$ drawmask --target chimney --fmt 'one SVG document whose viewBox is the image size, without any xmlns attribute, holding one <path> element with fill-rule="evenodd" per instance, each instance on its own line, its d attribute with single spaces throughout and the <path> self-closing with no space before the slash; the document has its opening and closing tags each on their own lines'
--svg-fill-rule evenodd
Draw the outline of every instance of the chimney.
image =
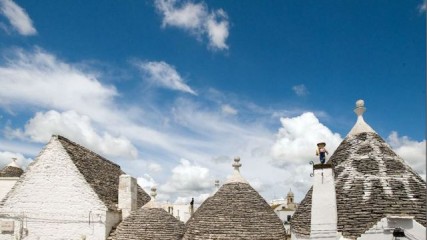
<svg viewBox="0 0 427 240">
<path fill-rule="evenodd" d="M 190 216 L 192 216 L 194 212 L 194 199 L 193 197 L 190 203 Z"/>
<path fill-rule="evenodd" d="M 122 213 L 122 220 L 129 216 L 131 212 L 137 209 L 137 180 L 129 175 L 124 174 L 122 175 L 121 175 L 119 180 L 118 205 L 119 209 L 121 209 Z"/>
<path fill-rule="evenodd" d="M 334 181 L 333 168 L 331 164 L 315 164 L 313 167 L 313 174 L 314 180 L 312 197 L 311 220 L 311 226 L 310 239 L 333 240 L 337 239 L 337 210 L 335 186 Z"/>
</svg>

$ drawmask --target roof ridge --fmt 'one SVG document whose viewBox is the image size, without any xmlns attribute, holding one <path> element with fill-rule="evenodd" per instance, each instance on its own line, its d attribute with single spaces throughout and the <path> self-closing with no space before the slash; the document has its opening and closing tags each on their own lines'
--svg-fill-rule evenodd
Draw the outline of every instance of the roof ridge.
<svg viewBox="0 0 427 240">
<path fill-rule="evenodd" d="M 86 147 L 75 142 L 61 135 L 52 135 L 52 137 L 55 137 L 59 139 L 59 140 L 63 140 L 77 147 L 82 148 L 87 151 L 95 155 L 101 159 L 107 162 L 120 168 L 121 169 L 120 165 L 119 165 L 115 163 L 110 160 L 109 160 L 95 152 Z M 62 143 L 61 144 L 62 146 Z"/>
</svg>

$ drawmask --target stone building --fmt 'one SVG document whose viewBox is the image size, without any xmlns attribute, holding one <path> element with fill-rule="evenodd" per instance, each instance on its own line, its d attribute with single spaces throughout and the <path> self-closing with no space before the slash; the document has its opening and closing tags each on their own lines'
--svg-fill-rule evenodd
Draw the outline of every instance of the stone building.
<svg viewBox="0 0 427 240">
<path fill-rule="evenodd" d="M 339 146 L 326 164 L 314 165 L 313 180 L 314 184 L 300 204 L 291 221 L 292 239 L 391 239 L 395 236 L 405 235 L 410 239 L 426 239 L 426 182 L 402 160 L 389 146 L 364 120 L 362 115 L 365 111 L 363 99 L 356 102 L 355 112 L 358 116 L 356 124 Z"/>
<path fill-rule="evenodd" d="M 16 163 L 16 158 L 14 158 L 12 162 L 6 166 L 1 170 L 0 171 L 0 201 L 2 200 L 18 180 L 23 173 L 23 169 Z"/>
<path fill-rule="evenodd" d="M 239 169 L 242 164 L 239 163 L 240 159 L 236 158 L 233 167 L 235 168 L 233 176 L 224 183 L 214 195 L 206 199 L 186 224 L 186 231 L 183 238 L 185 240 L 234 239 L 265 239 L 274 240 L 278 239 L 282 240 L 286 238 L 285 231 L 283 224 L 268 204 L 249 184 L 240 174 Z"/>
<path fill-rule="evenodd" d="M 192 214 L 192 212 L 196 211 L 200 204 L 194 203 L 193 210 L 191 210 L 191 207 L 189 203 L 187 204 L 168 203 L 165 203 L 161 204 L 162 208 L 173 216 L 177 219 L 185 223 L 189 220 Z"/>
<path fill-rule="evenodd" d="M 291 219 L 297 208 L 298 204 L 294 202 L 294 194 L 290 189 L 285 199 L 277 199 L 270 201 L 270 205 L 274 211 L 283 223 L 286 231 L 287 235 L 290 236 L 290 223 Z"/>
<path fill-rule="evenodd" d="M 33 162 L 29 165 L 24 173 L 0 203 L 0 218 L 1 228 L 0 239 L 91 239 L 95 240 L 104 239 L 108 236 L 113 226 L 117 225 L 122 220 L 122 214 L 142 206 L 151 199 L 139 186 L 135 185 L 134 194 L 134 206 L 126 206 L 131 200 L 122 197 L 122 202 L 119 201 L 119 186 L 120 176 L 124 174 L 118 165 L 79 145 L 61 136 L 53 136 L 49 142 Z M 126 189 L 126 182 L 122 187 Z"/>
<path fill-rule="evenodd" d="M 297 208 L 298 204 L 294 201 L 294 193 L 290 189 L 286 196 L 286 198 L 280 199 L 275 199 L 270 202 L 270 205 L 274 211 L 279 217 L 282 221 L 283 222 L 290 222 L 291 218 L 293 214 Z"/>
<path fill-rule="evenodd" d="M 156 202 L 155 198 L 157 194 L 155 186 L 154 188 L 153 186 L 151 196 L 152 196 L 151 201 L 139 209 L 133 212 L 118 225 L 116 230 L 110 234 L 109 240 L 154 240 L 152 239 L 161 240 L 180 240 L 184 234 L 185 228 L 184 223 L 178 220 L 172 215 L 164 210 L 160 203 Z"/>
</svg>

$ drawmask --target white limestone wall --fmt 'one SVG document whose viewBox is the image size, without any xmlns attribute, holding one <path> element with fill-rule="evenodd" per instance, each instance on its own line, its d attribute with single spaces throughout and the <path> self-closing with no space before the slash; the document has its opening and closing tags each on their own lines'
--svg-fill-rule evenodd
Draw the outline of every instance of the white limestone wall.
<svg viewBox="0 0 427 240">
<path fill-rule="evenodd" d="M 122 213 L 122 219 L 124 219 L 129 216 L 131 212 L 137 209 L 137 180 L 129 175 L 124 174 L 122 175 L 121 175 L 119 180 L 118 201 L 118 207 L 121 209 Z"/>
<path fill-rule="evenodd" d="M 0 177 L 0 201 L 2 200 L 14 185 L 19 179 L 18 177 Z"/>
<path fill-rule="evenodd" d="M 292 217 L 295 211 L 293 210 L 275 210 L 275 212 L 277 215 L 281 220 L 283 222 L 287 221 L 287 218 L 289 214 Z"/>
<path fill-rule="evenodd" d="M 311 220 L 311 228 L 310 239 L 321 239 L 325 240 L 330 239 L 337 239 L 337 212 L 336 197 L 334 179 L 332 168 L 326 168 L 322 169 L 316 169 L 314 172 L 314 179 L 312 199 Z"/>
<path fill-rule="evenodd" d="M 26 237 L 23 239 L 78 239 L 97 240 L 106 238 L 106 225 L 112 225 L 111 220 L 106 218 L 116 218 L 112 215 L 107 216 L 107 209 L 103 203 L 82 176 L 57 139 L 53 138 L 41 153 L 37 159 L 30 165 L 25 173 L 8 194 L 4 206 L 0 208 L 0 216 L 20 216 L 21 220 L 15 220 L 23 222 L 23 232 Z M 5 239 L 11 239 L 9 235 L 0 234 L 0 240 Z M 19 235 L 16 231 L 14 235 Z"/>
<path fill-rule="evenodd" d="M 376 224 L 371 228 L 359 237 L 358 240 L 388 240 L 393 239 L 393 230 L 398 227 L 404 229 L 405 234 L 407 238 L 401 238 L 404 239 L 427 239 L 426 234 L 426 228 L 422 225 L 412 219 L 398 218 L 386 218 L 388 217 L 382 219 Z"/>
<path fill-rule="evenodd" d="M 108 211 L 105 225 L 105 236 L 108 237 L 110 233 L 112 228 L 118 225 L 122 220 L 122 215 L 120 212 L 114 211 Z"/>
</svg>

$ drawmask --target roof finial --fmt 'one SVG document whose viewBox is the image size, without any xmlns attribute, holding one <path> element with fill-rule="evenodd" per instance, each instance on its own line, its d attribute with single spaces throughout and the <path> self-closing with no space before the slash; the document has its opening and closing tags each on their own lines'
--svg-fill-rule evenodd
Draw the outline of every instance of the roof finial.
<svg viewBox="0 0 427 240">
<path fill-rule="evenodd" d="M 156 193 L 157 189 L 154 185 L 151 189 L 151 194 L 150 194 L 153 200 L 155 200 L 155 199 L 157 195 L 157 191 Z"/>
<path fill-rule="evenodd" d="M 363 114 L 366 110 L 364 102 L 365 101 L 360 99 L 356 101 L 356 107 L 354 110 L 354 111 L 358 117 L 356 123 L 348 134 L 347 136 L 351 135 L 355 135 L 364 132 L 371 132 L 375 133 L 375 131 L 365 122 L 363 118 Z"/>
<path fill-rule="evenodd" d="M 240 157 L 235 157 L 234 159 L 234 163 L 231 165 L 234 167 L 234 171 L 240 173 L 240 172 L 239 168 L 243 165 L 240 163 Z"/>
<path fill-rule="evenodd" d="M 8 164 L 8 166 L 13 167 L 20 168 L 20 167 L 17 163 L 17 158 L 16 157 L 12 157 L 12 162 Z"/>
<path fill-rule="evenodd" d="M 240 162 L 240 157 L 235 157 L 234 159 L 234 163 L 232 165 L 234 169 L 233 174 L 224 184 L 225 184 L 233 182 L 238 182 L 247 183 L 247 181 L 241 176 L 240 171 L 240 167 L 243 165 Z"/>
<path fill-rule="evenodd" d="M 233 165 L 232 165 L 234 169 L 233 174 L 224 184 L 231 183 L 231 182 L 235 182 L 248 183 L 240 174 L 240 167 L 243 165 L 240 162 L 240 157 L 236 157 L 235 156 Z"/>
<path fill-rule="evenodd" d="M 366 110 L 365 106 L 364 105 L 364 100 L 360 99 L 356 101 L 356 109 L 355 107 L 354 111 L 357 115 L 358 116 L 362 116 L 363 114 Z"/>
<path fill-rule="evenodd" d="M 155 201 L 157 194 L 157 188 L 154 186 L 152 186 L 151 189 L 151 194 L 150 192 L 151 198 L 151 199 L 148 203 L 143 206 L 143 208 L 161 208 L 161 205 L 156 201 Z"/>
<path fill-rule="evenodd" d="M 220 182 L 217 178 L 214 182 L 214 190 L 211 194 L 212 197 L 219 189 L 220 187 Z"/>
</svg>

